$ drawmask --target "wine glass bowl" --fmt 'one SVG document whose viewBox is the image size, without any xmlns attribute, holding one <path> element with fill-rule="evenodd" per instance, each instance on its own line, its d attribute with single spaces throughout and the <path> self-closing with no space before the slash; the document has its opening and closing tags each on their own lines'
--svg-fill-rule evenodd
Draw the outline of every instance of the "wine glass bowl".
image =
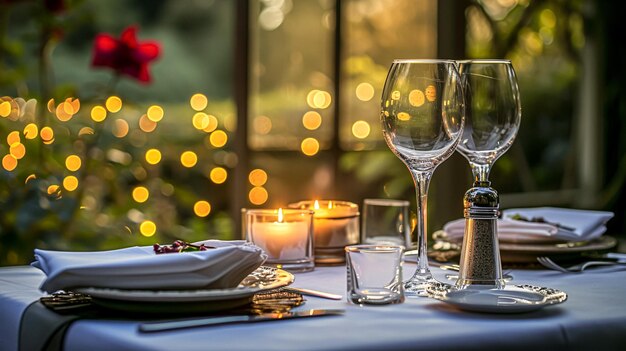
<svg viewBox="0 0 626 351">
<path fill-rule="evenodd" d="M 457 61 L 465 98 L 466 118 L 463 135 L 457 149 L 469 162 L 476 181 L 487 181 L 491 167 L 495 161 L 509 149 L 515 139 L 521 120 L 521 106 L 517 81 L 514 70 L 509 60 L 466 60 Z"/>
<path fill-rule="evenodd" d="M 455 62 L 451 60 L 394 60 L 388 73 L 382 95 L 381 114 L 381 122 L 385 141 L 394 154 L 409 168 L 416 187 L 418 225 L 417 226 L 418 249 L 417 270 L 411 279 L 405 283 L 405 293 L 409 296 L 424 296 L 426 287 L 435 281 L 428 267 L 426 239 L 427 195 L 430 179 L 436 167 L 448 158 L 455 150 L 463 132 L 464 114 L 463 92 L 460 77 L 457 71 Z"/>
<path fill-rule="evenodd" d="M 433 60 L 395 60 L 390 70 L 383 94 L 383 103 L 381 117 L 384 138 L 391 150 L 411 169 L 417 169 L 425 171 L 432 170 L 452 154 L 458 141 L 459 133 L 463 116 L 460 112 L 460 107 L 448 101 L 462 101 L 462 93 L 458 86 L 458 77 L 453 64 L 441 64 Z"/>
</svg>

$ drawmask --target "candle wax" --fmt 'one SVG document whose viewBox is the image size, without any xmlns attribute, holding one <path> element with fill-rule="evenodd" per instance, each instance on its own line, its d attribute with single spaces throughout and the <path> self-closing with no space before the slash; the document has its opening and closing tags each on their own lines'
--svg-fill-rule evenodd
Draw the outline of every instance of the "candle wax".
<svg viewBox="0 0 626 351">
<path fill-rule="evenodd" d="M 252 224 L 252 228 L 253 242 L 266 251 L 271 258 L 283 260 L 300 259 L 306 256 L 306 252 L 308 240 L 308 225 L 304 222 L 258 222 Z"/>
</svg>

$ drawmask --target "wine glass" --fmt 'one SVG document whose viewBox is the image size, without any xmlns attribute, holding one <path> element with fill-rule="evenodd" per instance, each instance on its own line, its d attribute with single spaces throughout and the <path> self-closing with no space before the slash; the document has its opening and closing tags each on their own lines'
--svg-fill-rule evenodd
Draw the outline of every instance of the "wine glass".
<svg viewBox="0 0 626 351">
<path fill-rule="evenodd" d="M 416 189 L 418 223 L 416 227 L 418 242 L 417 268 L 415 273 L 405 284 L 405 295 L 410 296 L 425 296 L 425 289 L 432 283 L 436 282 L 429 269 L 427 254 L 427 195 L 429 183 L 435 168 L 449 157 L 454 151 L 462 134 L 464 119 L 464 102 L 460 78 L 454 60 L 394 60 L 389 70 L 382 95 L 381 118 L 384 139 L 391 150 L 410 170 Z"/>
<path fill-rule="evenodd" d="M 458 61 L 459 71 L 463 85 L 466 107 L 466 118 L 463 135 L 457 149 L 469 162 L 475 181 L 476 185 L 489 186 L 488 179 L 492 164 L 509 149 L 513 142 L 519 128 L 521 117 L 521 106 L 516 76 L 510 60 L 465 60 Z"/>
</svg>

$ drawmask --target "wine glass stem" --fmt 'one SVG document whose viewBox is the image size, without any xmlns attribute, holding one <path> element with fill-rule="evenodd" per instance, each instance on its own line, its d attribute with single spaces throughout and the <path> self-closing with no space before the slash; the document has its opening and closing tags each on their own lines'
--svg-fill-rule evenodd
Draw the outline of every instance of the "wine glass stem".
<svg viewBox="0 0 626 351">
<path fill-rule="evenodd" d="M 475 178 L 475 182 L 484 182 L 488 181 L 490 170 L 490 165 L 488 164 L 479 164 L 471 162 L 470 163 L 470 164 L 474 178 Z"/>
<path fill-rule="evenodd" d="M 417 216 L 417 230 L 418 250 L 417 269 L 416 274 L 428 274 L 429 272 L 427 252 L 427 199 L 428 189 L 432 172 L 416 171 L 411 170 L 416 190 Z"/>
</svg>

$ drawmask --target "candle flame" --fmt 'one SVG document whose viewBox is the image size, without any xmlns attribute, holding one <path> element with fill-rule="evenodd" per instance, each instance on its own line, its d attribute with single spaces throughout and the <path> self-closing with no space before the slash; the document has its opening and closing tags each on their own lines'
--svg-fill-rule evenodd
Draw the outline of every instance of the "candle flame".
<svg viewBox="0 0 626 351">
<path fill-rule="evenodd" d="M 315 200 L 314 205 L 314 210 L 319 210 L 320 208 L 318 200 Z"/>
<path fill-rule="evenodd" d="M 329 201 L 328 205 L 328 209 L 332 209 L 334 206 L 333 207 L 333 202 L 331 201 Z"/>
<path fill-rule="evenodd" d="M 281 223 L 283 222 L 283 212 L 282 208 L 279 208 L 278 213 L 278 222 Z"/>
</svg>

